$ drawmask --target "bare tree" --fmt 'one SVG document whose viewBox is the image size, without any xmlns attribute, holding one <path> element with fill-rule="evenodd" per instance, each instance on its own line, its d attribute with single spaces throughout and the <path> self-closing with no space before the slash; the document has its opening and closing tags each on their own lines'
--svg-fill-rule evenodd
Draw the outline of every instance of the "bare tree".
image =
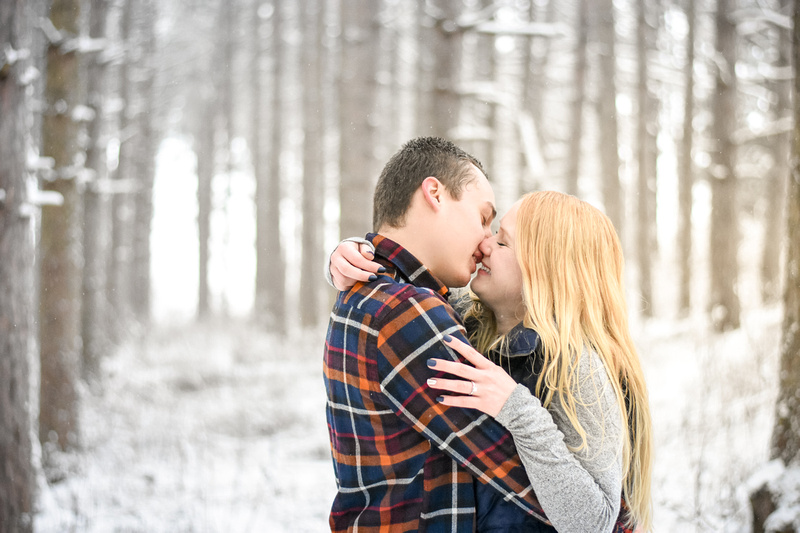
<svg viewBox="0 0 800 533">
<path fill-rule="evenodd" d="M 132 224 L 133 206 L 129 192 L 135 175 L 133 167 L 135 148 L 135 124 L 134 120 L 136 105 L 133 83 L 133 71 L 138 51 L 134 31 L 136 0 L 122 0 L 121 15 L 119 24 L 121 45 L 124 49 L 124 55 L 119 70 L 119 98 L 122 109 L 119 119 L 119 151 L 117 168 L 113 176 L 119 193 L 112 196 L 111 206 L 112 220 L 109 269 L 108 274 L 108 294 L 111 311 L 110 324 L 110 336 L 113 342 L 119 341 L 122 334 L 123 325 L 129 321 L 131 312 L 131 291 Z"/>
<path fill-rule="evenodd" d="M 343 0 L 341 5 L 342 11 L 342 63 L 340 73 L 340 184 L 339 199 L 341 236 L 362 235 L 372 227 L 370 219 L 373 186 L 376 180 L 379 166 L 374 150 L 378 129 L 378 117 L 375 107 L 378 89 L 376 77 L 378 56 L 375 52 L 379 44 L 380 30 L 378 19 L 382 2 L 374 0 Z"/>
<path fill-rule="evenodd" d="M 267 154 L 264 144 L 264 127 L 262 98 L 264 93 L 263 59 L 266 55 L 264 37 L 265 27 L 261 0 L 255 0 L 251 9 L 252 35 L 252 48 L 249 68 L 251 76 L 250 83 L 252 92 L 251 135 L 250 146 L 256 184 L 254 201 L 256 218 L 256 252 L 255 313 L 257 318 L 263 320 L 269 303 L 269 279 L 268 258 L 271 235 L 274 230 L 270 228 L 271 220 L 271 210 L 276 209 L 276 200 L 270 196 L 270 183 L 277 178 L 270 175 Z M 278 113 L 279 109 L 272 112 Z"/>
<path fill-rule="evenodd" d="M 782 329 L 781 356 L 779 370 L 779 389 L 775 409 L 775 422 L 771 438 L 770 459 L 778 459 L 785 465 L 796 464 L 800 458 L 800 156 L 800 101 L 795 97 L 792 112 L 794 123 L 791 151 L 792 157 L 787 182 L 786 221 L 787 247 L 785 259 L 785 278 L 783 292 L 784 315 Z M 765 483 L 750 494 L 750 501 L 752 509 L 752 528 L 754 533 L 764 533 L 768 517 L 776 510 L 778 502 L 783 499 L 793 501 L 774 491 L 779 490 L 778 484 Z M 794 64 L 800 66 L 800 3 L 795 2 L 792 14 L 793 21 L 791 53 Z M 800 78 L 795 76 L 791 86 L 795 94 L 800 94 Z M 780 531 L 791 531 L 791 524 Z"/>
<path fill-rule="evenodd" d="M 25 72 L 34 66 L 31 58 L 37 54 L 33 41 L 36 19 L 45 4 L 42 0 L 32 2 L 0 2 L 0 95 L 0 176 L 0 308 L 0 388 L 3 392 L 0 396 L 0 530 L 31 533 L 35 479 L 32 460 L 29 358 L 36 346 L 34 319 L 35 290 L 34 267 L 35 252 L 33 235 L 34 215 L 28 191 L 37 189 L 34 176 L 26 168 L 28 153 L 36 153 L 32 131 L 32 108 L 28 90 L 31 80 L 26 78 Z"/>
<path fill-rule="evenodd" d="M 303 105 L 304 142 L 303 147 L 302 251 L 300 293 L 301 326 L 312 327 L 318 324 L 320 314 L 321 279 L 318 266 L 322 264 L 322 201 L 324 193 L 322 179 L 324 171 L 323 154 L 324 138 L 322 89 L 323 17 L 322 3 L 318 0 L 303 0 L 305 38 L 302 62 L 304 66 Z"/>
<path fill-rule="evenodd" d="M 650 122 L 651 118 L 652 98 L 648 86 L 649 82 L 648 55 L 651 39 L 651 33 L 647 15 L 648 3 L 644 1 L 634 2 L 637 6 L 637 86 L 638 114 L 636 120 L 636 151 L 638 164 L 637 175 L 637 210 L 636 239 L 637 264 L 639 273 L 639 288 L 644 305 L 643 312 L 644 316 L 652 316 L 653 311 L 652 307 L 653 299 L 651 272 L 652 268 L 652 223 L 655 219 L 655 213 L 651 212 L 649 197 L 651 193 L 651 185 L 655 180 L 655 168 L 650 159 L 650 134 L 648 127 L 655 127 Z"/>
<path fill-rule="evenodd" d="M 583 135 L 583 111 L 585 96 L 586 51 L 588 40 L 588 0 L 579 0 L 576 5 L 577 13 L 575 34 L 577 38 L 575 46 L 573 73 L 573 94 L 571 103 L 569 148 L 565 184 L 565 190 L 568 194 L 577 195 L 581 156 L 581 143 Z"/>
<path fill-rule="evenodd" d="M 459 0 L 428 0 L 429 13 L 435 18 L 435 31 L 430 34 L 434 40 L 425 51 L 433 55 L 433 80 L 432 135 L 441 137 L 452 138 L 452 131 L 459 122 L 460 96 L 457 91 L 460 80 L 460 67 L 462 59 L 462 32 L 457 23 L 459 15 L 463 10 L 463 2 Z"/>
<path fill-rule="evenodd" d="M 764 230 L 764 245 L 761 264 L 762 301 L 771 302 L 777 300 L 780 294 L 780 261 L 783 232 L 781 226 L 783 219 L 783 211 L 780 207 L 785 197 L 786 174 L 791 150 L 791 139 L 789 133 L 781 133 L 776 137 L 768 139 L 775 157 L 774 165 L 766 178 L 767 197 Z M 767 82 L 769 88 L 773 90 L 777 97 L 774 119 L 780 121 L 783 117 L 791 112 L 792 80 L 781 79 Z M 778 28 L 779 35 L 777 44 L 778 52 L 777 69 L 790 69 L 792 65 L 791 60 L 792 46 L 790 29 Z M 782 0 L 781 13 L 788 13 L 793 2 L 789 0 Z"/>
<path fill-rule="evenodd" d="M 133 234 L 131 230 L 133 219 L 133 205 L 130 192 L 133 188 L 131 184 L 135 181 L 135 171 L 133 166 L 135 157 L 135 122 L 136 104 L 134 85 L 134 70 L 138 50 L 134 29 L 136 5 L 135 0 L 122 0 L 119 28 L 120 33 L 119 40 L 125 52 L 118 73 L 119 93 L 118 97 L 122 108 L 119 119 L 119 153 L 116 170 L 113 175 L 117 193 L 111 197 L 111 240 L 109 252 L 109 264 L 107 276 L 109 305 L 111 309 L 109 334 L 113 342 L 119 341 L 125 325 L 131 318 L 131 263 L 133 244 Z"/>
<path fill-rule="evenodd" d="M 156 125 L 157 111 L 156 78 L 157 78 L 156 53 L 157 48 L 155 27 L 158 13 L 156 3 L 150 0 L 136 2 L 140 11 L 139 28 L 141 47 L 141 64 L 138 77 L 140 81 L 137 85 L 138 98 L 141 103 L 136 117 L 137 129 L 137 147 L 135 164 L 137 185 L 133 199 L 134 217 L 131 275 L 132 279 L 130 284 L 134 289 L 131 294 L 131 308 L 134 316 L 140 324 L 148 324 L 150 316 L 150 239 L 153 211 L 153 191 L 155 175 L 155 161 L 159 138 Z"/>
<path fill-rule="evenodd" d="M 79 33 L 80 0 L 54 0 L 51 6 L 49 17 L 54 31 L 49 45 L 45 94 L 47 108 L 43 124 L 43 155 L 52 158 L 55 166 L 53 176 L 43 185 L 46 190 L 58 193 L 64 198 L 61 206 L 45 206 L 42 211 L 41 234 L 41 287 L 39 316 L 41 347 L 41 376 L 39 434 L 47 461 L 49 451 L 56 449 L 67 450 L 78 444 L 78 406 L 77 383 L 80 360 L 81 216 L 81 202 L 76 179 L 80 170 L 78 137 L 79 125 L 75 119 L 76 107 L 83 102 L 79 71 L 79 56 L 74 41 Z"/>
<path fill-rule="evenodd" d="M 83 247 L 84 258 L 83 281 L 83 296 L 81 322 L 83 357 L 82 367 L 84 379 L 91 379 L 98 375 L 101 357 L 108 347 L 106 331 L 106 261 L 108 241 L 107 227 L 110 220 L 109 205 L 103 187 L 108 178 L 106 147 L 108 140 L 105 134 L 106 66 L 108 60 L 103 53 L 109 46 L 104 43 L 88 60 L 87 107 L 92 111 L 87 133 L 86 167 L 91 173 L 91 179 L 87 182 L 84 192 L 84 224 Z M 89 38 L 102 41 L 106 38 L 106 27 L 109 0 L 92 0 L 90 5 Z"/>
<path fill-rule="evenodd" d="M 783 300 L 784 305 L 783 336 L 779 377 L 779 392 L 776 408 L 776 418 L 772 438 L 771 457 L 780 459 L 787 465 L 798 460 L 800 456 L 800 156 L 800 99 L 795 98 L 793 107 L 794 119 L 793 157 L 788 182 L 786 210 L 787 249 L 785 263 L 785 276 Z M 795 66 L 800 64 L 800 3 L 795 2 L 793 14 L 794 21 L 792 53 Z M 800 77 L 794 77 L 794 95 L 800 94 Z"/>
<path fill-rule="evenodd" d="M 598 144 L 600 155 L 602 194 L 605 210 L 622 240 L 624 227 L 624 208 L 623 193 L 619 177 L 620 165 L 618 139 L 616 71 L 616 59 L 615 46 L 616 38 L 614 9 L 613 0 L 590 1 L 593 10 L 591 19 L 594 23 L 599 56 L 599 78 L 598 111 L 600 135 Z"/>
<path fill-rule="evenodd" d="M 203 119 L 196 124 L 195 143 L 195 152 L 197 156 L 197 170 L 198 186 L 197 190 L 198 210 L 197 222 L 198 226 L 199 263 L 198 280 L 198 295 L 197 316 L 201 321 L 210 315 L 210 295 L 209 272 L 212 202 L 212 188 L 215 164 L 215 129 L 216 107 L 211 91 L 208 87 L 203 87 L 205 93 L 200 103 L 201 108 L 200 112 Z"/>
<path fill-rule="evenodd" d="M 694 68 L 696 15 L 695 0 L 686 0 L 686 14 L 688 25 L 688 30 L 686 40 L 686 61 L 684 65 L 684 101 L 682 137 L 681 142 L 678 168 L 679 206 L 677 250 L 679 261 L 680 278 L 678 307 L 681 313 L 688 314 L 691 304 L 691 286 L 692 272 L 691 263 L 693 242 L 692 237 L 692 191 L 694 182 L 692 158 L 692 151 L 694 139 L 694 130 L 693 123 L 695 106 L 694 91 L 695 87 Z"/>
<path fill-rule="evenodd" d="M 732 137 L 736 122 L 737 83 L 735 70 L 736 56 L 736 28 L 729 19 L 730 13 L 729 0 L 719 0 L 716 13 L 716 49 L 715 96 L 713 100 L 713 135 L 716 145 L 712 151 L 712 163 L 709 180 L 711 184 L 712 197 L 710 235 L 710 271 L 711 289 L 709 309 L 714 327 L 718 332 L 738 328 L 740 323 L 740 304 L 736 289 L 738 274 L 738 230 L 736 206 L 737 196 L 737 182 L 734 165 L 736 152 Z"/>
<path fill-rule="evenodd" d="M 267 330 L 282 335 L 286 332 L 286 279 L 284 249 L 280 232 L 281 225 L 280 204 L 283 197 L 281 182 L 283 177 L 281 164 L 284 146 L 284 129 L 288 123 L 285 111 L 284 84 L 286 80 L 286 40 L 284 24 L 286 6 L 276 1 L 272 15 L 271 57 L 272 61 L 270 75 L 271 82 L 270 109 L 271 113 L 270 150 L 270 164 L 263 195 L 259 194 L 259 213 L 257 231 L 255 310 L 256 319 L 266 326 Z"/>
</svg>

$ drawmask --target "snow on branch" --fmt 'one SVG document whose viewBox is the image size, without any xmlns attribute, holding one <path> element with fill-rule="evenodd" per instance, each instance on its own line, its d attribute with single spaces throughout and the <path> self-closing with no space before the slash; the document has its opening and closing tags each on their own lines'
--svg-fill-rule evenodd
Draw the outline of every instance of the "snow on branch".
<svg viewBox="0 0 800 533">
<path fill-rule="evenodd" d="M 755 140 L 788 133 L 794 130 L 794 117 L 790 115 L 767 124 L 757 132 L 748 127 L 741 128 L 732 133 L 731 137 L 734 144 L 744 144 Z"/>
<path fill-rule="evenodd" d="M 569 32 L 568 26 L 558 23 L 553 24 L 549 23 L 538 23 L 534 22 L 526 23 L 516 23 L 512 24 L 493 21 L 486 21 L 475 25 L 473 29 L 478 33 L 498 35 L 528 36 L 547 37 L 560 37 L 567 36 Z"/>
<path fill-rule="evenodd" d="M 730 18 L 737 26 L 739 32 L 745 35 L 755 33 L 763 22 L 772 24 L 782 29 L 791 30 L 793 26 L 791 17 L 772 10 L 753 7 L 738 10 L 731 13 Z"/>
</svg>

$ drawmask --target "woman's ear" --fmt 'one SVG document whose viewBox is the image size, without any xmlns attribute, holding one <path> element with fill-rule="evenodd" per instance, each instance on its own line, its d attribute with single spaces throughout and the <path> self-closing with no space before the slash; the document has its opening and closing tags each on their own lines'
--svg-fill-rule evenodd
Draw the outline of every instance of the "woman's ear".
<svg viewBox="0 0 800 533">
<path fill-rule="evenodd" d="M 422 193 L 426 204 L 436 212 L 438 212 L 441 206 L 441 202 L 444 191 L 444 186 L 437 178 L 430 176 L 424 179 L 421 186 Z"/>
</svg>

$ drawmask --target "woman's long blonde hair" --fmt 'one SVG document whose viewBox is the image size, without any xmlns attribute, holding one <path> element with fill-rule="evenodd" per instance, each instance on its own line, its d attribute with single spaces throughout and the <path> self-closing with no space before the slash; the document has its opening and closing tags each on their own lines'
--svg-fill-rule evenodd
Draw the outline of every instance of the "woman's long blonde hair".
<svg viewBox="0 0 800 533">
<path fill-rule="evenodd" d="M 623 451 L 623 495 L 628 507 L 629 521 L 643 531 L 649 531 L 652 523 L 651 495 L 652 435 L 647 391 L 640 362 L 630 335 L 624 286 L 624 261 L 620 242 L 611 222 L 604 214 L 584 201 L 558 192 L 544 191 L 524 195 L 517 212 L 515 250 L 522 271 L 525 312 L 524 325 L 538 332 L 543 345 L 543 368 L 536 385 L 536 393 L 546 408 L 557 394 L 571 423 L 583 440 L 580 449 L 586 446 L 585 433 L 577 417 L 577 400 L 572 392 L 576 390 L 577 368 L 585 348 L 595 351 L 604 363 L 621 411 L 625 416 Z M 475 338 L 486 337 L 490 332 L 481 327 Z"/>
</svg>

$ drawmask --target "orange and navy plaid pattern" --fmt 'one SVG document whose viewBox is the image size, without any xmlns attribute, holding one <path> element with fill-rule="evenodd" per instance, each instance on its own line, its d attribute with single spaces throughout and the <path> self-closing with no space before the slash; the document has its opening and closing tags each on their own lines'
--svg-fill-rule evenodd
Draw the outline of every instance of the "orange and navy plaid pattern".
<svg viewBox="0 0 800 533">
<path fill-rule="evenodd" d="M 328 396 L 327 415 L 334 468 L 338 489 L 330 515 L 331 531 L 426 531 L 473 532 L 475 505 L 474 478 L 492 487 L 523 510 L 547 522 L 514 447 L 511 435 L 490 417 L 475 410 L 446 407 L 436 401 L 437 393 L 425 384 L 434 374 L 427 364 L 429 358 L 456 359 L 458 355 L 440 341 L 446 333 L 466 341 L 460 318 L 446 301 L 447 289 L 414 257 L 395 242 L 372 233 L 366 237 L 376 246 L 376 258 L 388 271 L 373 282 L 356 284 L 351 290 L 339 294 L 330 319 L 325 346 L 324 377 Z"/>
</svg>

